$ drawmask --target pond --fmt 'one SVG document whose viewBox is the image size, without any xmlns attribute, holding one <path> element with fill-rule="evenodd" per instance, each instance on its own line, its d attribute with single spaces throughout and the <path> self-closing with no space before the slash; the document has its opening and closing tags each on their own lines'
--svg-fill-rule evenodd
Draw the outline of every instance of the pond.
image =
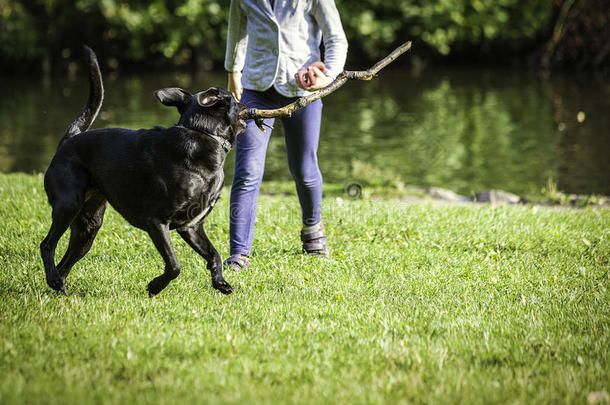
<svg viewBox="0 0 610 405">
<path fill-rule="evenodd" d="M 387 68 L 371 82 L 351 82 L 324 100 L 324 117 L 319 153 L 320 165 L 326 182 L 344 184 L 351 181 L 374 185 L 397 184 L 444 187 L 469 196 L 477 190 L 497 188 L 523 195 L 537 195 L 550 183 L 566 193 L 610 194 L 610 81 L 590 75 L 555 74 L 549 80 L 524 70 L 461 68 L 429 68 L 417 74 L 409 70 Z M 47 81 L 40 78 L 0 77 L 0 172 L 40 172 L 45 170 L 66 127 L 80 111 L 87 97 L 88 86 L 84 77 Z M 207 73 L 148 73 L 124 75 L 105 74 L 106 99 L 94 127 L 121 126 L 131 128 L 173 125 L 177 119 L 177 112 L 158 103 L 152 93 L 160 87 L 179 86 L 193 91 L 226 84 L 224 72 Z M 265 179 L 288 180 L 290 176 L 287 166 L 281 124 L 277 124 L 267 154 Z M 226 163 L 227 183 L 231 181 L 234 151 Z"/>
</svg>

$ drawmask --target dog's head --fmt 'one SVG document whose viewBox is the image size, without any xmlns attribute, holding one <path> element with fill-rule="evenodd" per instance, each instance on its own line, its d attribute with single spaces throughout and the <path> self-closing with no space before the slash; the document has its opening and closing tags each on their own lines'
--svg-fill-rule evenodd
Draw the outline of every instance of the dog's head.
<svg viewBox="0 0 610 405">
<path fill-rule="evenodd" d="M 237 135 L 245 130 L 246 125 L 244 121 L 239 118 L 239 114 L 245 107 L 234 99 L 232 94 L 223 88 L 213 87 L 193 95 L 181 88 L 166 88 L 158 90 L 154 93 L 161 103 L 168 106 L 176 106 L 181 116 L 178 124 L 197 131 L 211 133 L 229 141 L 233 145 Z"/>
</svg>

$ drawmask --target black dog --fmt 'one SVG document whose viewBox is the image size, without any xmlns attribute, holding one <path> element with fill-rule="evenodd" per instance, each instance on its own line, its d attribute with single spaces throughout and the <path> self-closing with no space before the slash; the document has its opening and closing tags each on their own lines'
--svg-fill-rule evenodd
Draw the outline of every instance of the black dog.
<svg viewBox="0 0 610 405">
<path fill-rule="evenodd" d="M 157 294 L 179 275 L 180 267 L 170 240 L 169 230 L 175 229 L 188 244 L 207 261 L 207 267 L 211 272 L 213 287 L 226 294 L 232 293 L 232 289 L 222 276 L 222 262 L 219 254 L 206 235 L 203 224 L 219 197 L 224 178 L 223 165 L 228 152 L 234 144 L 236 136 L 245 129 L 245 122 L 238 117 L 243 108 L 227 90 L 214 87 L 194 95 L 178 88 L 165 88 L 154 93 L 163 105 L 176 106 L 181 115 L 177 125 L 169 128 L 155 127 L 151 129 L 130 130 L 119 128 L 87 130 L 99 112 L 103 98 L 103 88 L 100 70 L 94 52 L 86 47 L 89 67 L 90 95 L 84 110 L 69 126 L 45 175 L 44 183 L 49 202 L 52 207 L 52 224 L 48 234 L 40 246 L 48 286 L 59 291 L 65 291 L 65 280 L 74 264 L 88 252 L 102 223 L 107 201 L 132 225 L 147 231 L 165 263 L 165 272 L 147 284 L 150 296 Z M 69 226 L 71 230 L 68 250 L 56 268 L 54 259 L 57 243 Z"/>
</svg>

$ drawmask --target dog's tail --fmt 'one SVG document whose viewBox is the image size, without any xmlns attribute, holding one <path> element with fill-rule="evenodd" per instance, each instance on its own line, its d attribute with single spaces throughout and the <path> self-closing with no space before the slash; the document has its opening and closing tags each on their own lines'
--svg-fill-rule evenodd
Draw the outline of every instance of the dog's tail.
<svg viewBox="0 0 610 405">
<path fill-rule="evenodd" d="M 100 111 L 103 99 L 104 93 L 102 78 L 97 58 L 93 50 L 87 46 L 84 46 L 86 56 L 86 60 L 89 70 L 89 97 L 85 106 L 80 114 L 69 126 L 66 131 L 62 141 L 87 130 L 95 119 Z"/>
</svg>

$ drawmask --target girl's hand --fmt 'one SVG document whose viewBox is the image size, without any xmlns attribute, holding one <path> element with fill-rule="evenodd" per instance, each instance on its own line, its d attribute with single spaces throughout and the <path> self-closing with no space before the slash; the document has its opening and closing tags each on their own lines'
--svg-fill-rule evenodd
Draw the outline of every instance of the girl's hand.
<svg viewBox="0 0 610 405">
<path fill-rule="evenodd" d="M 241 82 L 241 72 L 228 72 L 228 83 L 227 87 L 228 91 L 232 93 L 235 98 L 239 103 L 242 95 L 243 89 Z"/>
<path fill-rule="evenodd" d="M 312 63 L 309 67 L 301 69 L 295 76 L 295 80 L 298 86 L 305 90 L 309 90 L 309 91 L 321 89 L 330 84 L 334 80 L 325 74 L 325 67 L 324 63 L 320 61 L 317 61 Z"/>
</svg>

